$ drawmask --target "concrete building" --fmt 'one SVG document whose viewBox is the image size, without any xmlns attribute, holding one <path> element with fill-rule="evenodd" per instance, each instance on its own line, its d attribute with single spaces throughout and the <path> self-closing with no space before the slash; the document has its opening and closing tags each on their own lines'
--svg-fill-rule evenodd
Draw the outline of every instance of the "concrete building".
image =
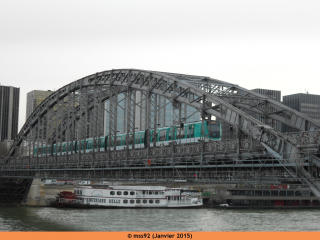
<svg viewBox="0 0 320 240">
<path fill-rule="evenodd" d="M 320 95 L 309 94 L 301 93 L 297 93 L 299 94 L 295 94 L 284 96 L 283 97 L 283 104 L 291 108 L 304 114 L 309 117 L 314 119 L 318 121 L 320 121 Z M 299 130 L 297 130 L 284 124 L 283 125 L 283 132 L 295 132 Z"/>
<path fill-rule="evenodd" d="M 49 91 L 34 90 L 28 93 L 27 94 L 26 112 L 26 121 L 31 114 L 41 102 L 47 98 L 47 97 L 53 93 L 52 91 L 48 90 Z"/>
<path fill-rule="evenodd" d="M 17 134 L 18 130 L 19 108 L 19 102 L 20 90 L 21 89 L 10 86 L 0 86 L 0 142 L 4 141 L 5 140 L 14 140 Z"/>
</svg>

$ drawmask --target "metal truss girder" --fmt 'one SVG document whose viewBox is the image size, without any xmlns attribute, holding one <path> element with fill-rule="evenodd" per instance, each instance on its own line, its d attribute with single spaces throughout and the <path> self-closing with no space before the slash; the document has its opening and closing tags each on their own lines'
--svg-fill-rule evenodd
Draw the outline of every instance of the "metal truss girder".
<svg viewBox="0 0 320 240">
<path fill-rule="evenodd" d="M 202 115 L 213 115 L 232 125 L 237 126 L 239 130 L 261 143 L 264 147 L 280 161 L 290 161 L 290 159 L 301 159 L 302 163 L 306 157 L 306 153 L 299 149 L 298 145 L 290 141 L 272 128 L 250 116 L 237 108 L 239 106 L 257 111 L 258 106 L 272 107 L 275 111 L 268 113 L 268 117 L 285 123 L 298 129 L 311 130 L 320 127 L 319 123 L 279 103 L 235 85 L 204 77 L 129 69 L 121 69 L 102 72 L 88 76 L 63 87 L 52 94 L 32 113 L 19 133 L 8 155 L 13 156 L 17 148 L 26 136 L 33 141 L 33 147 L 43 136 L 43 119 L 55 105 L 58 109 L 55 117 L 59 119 L 61 127 L 56 123 L 56 138 L 62 142 L 65 137 L 65 131 L 69 126 L 68 122 L 69 117 L 65 118 L 64 99 L 72 92 L 79 91 L 85 93 L 80 95 L 79 108 L 80 125 L 87 125 L 80 127 L 81 139 L 88 137 L 88 133 L 83 134 L 84 129 L 87 129 L 89 118 L 94 117 L 94 110 L 90 109 L 91 104 L 95 105 L 96 98 L 89 97 L 89 91 L 96 91 L 98 87 L 110 89 L 110 91 L 105 93 L 104 99 L 110 99 L 110 130 L 111 142 L 115 141 L 117 118 L 116 108 L 117 104 L 116 95 L 120 93 L 125 93 L 129 88 L 135 91 L 139 91 L 145 95 L 146 106 L 140 105 L 146 111 L 142 115 L 145 120 L 144 129 L 157 129 L 157 110 L 152 114 L 152 109 L 158 108 L 157 97 L 171 99 L 175 110 L 179 109 L 179 113 L 175 115 L 175 123 L 181 122 L 181 104 L 192 106 L 197 109 L 202 109 Z M 299 171 L 305 179 L 311 180 L 310 174 L 300 167 Z M 320 188 L 319 184 L 314 182 L 310 185 Z M 152 101 L 151 95 L 155 97 Z M 91 126 L 90 131 L 94 131 Z M 285 115 L 280 115 L 275 112 Z"/>
<path fill-rule="evenodd" d="M 261 109 L 256 107 L 255 105 L 262 105 L 266 103 L 276 111 L 272 114 L 270 114 L 270 117 L 292 127 L 303 131 L 320 129 L 320 123 L 313 119 L 278 102 L 258 93 L 249 90 L 234 84 L 206 77 L 201 77 L 193 79 L 183 79 L 183 75 L 169 74 L 172 76 L 179 76 L 181 80 L 188 82 L 195 86 L 204 88 L 206 86 L 210 87 L 211 90 L 213 86 L 220 87 L 224 87 L 228 89 L 232 89 L 233 92 L 228 94 L 219 95 L 219 91 L 212 93 L 222 98 L 227 102 L 235 106 L 252 111 L 258 113 L 263 113 Z M 278 114 L 283 113 L 282 116 Z"/>
</svg>

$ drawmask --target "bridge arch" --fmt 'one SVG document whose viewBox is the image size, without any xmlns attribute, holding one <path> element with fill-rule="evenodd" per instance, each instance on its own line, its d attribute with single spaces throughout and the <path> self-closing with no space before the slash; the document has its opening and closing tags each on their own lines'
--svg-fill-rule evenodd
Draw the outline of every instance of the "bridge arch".
<svg viewBox="0 0 320 240">
<path fill-rule="evenodd" d="M 109 101 L 109 137 L 116 142 L 117 128 L 117 116 L 118 94 L 125 94 L 126 115 L 127 151 L 130 151 L 128 145 L 136 130 L 135 122 L 136 106 L 140 106 L 140 117 L 145 129 L 155 129 L 159 126 L 157 115 L 163 105 L 163 99 L 169 99 L 173 107 L 174 124 L 182 123 L 181 105 L 185 104 L 198 109 L 203 119 L 214 116 L 236 127 L 238 134 L 243 133 L 260 143 L 267 151 L 281 162 L 286 163 L 294 159 L 295 162 L 303 163 L 309 155 L 305 153 L 297 141 L 300 135 L 293 136 L 279 133 L 270 126 L 269 122 L 263 123 L 246 113 L 243 109 L 265 115 L 267 119 L 277 120 L 302 131 L 312 131 L 320 129 L 320 123 L 275 101 L 236 85 L 206 77 L 132 69 L 118 69 L 96 73 L 73 82 L 57 90 L 41 103 L 30 116 L 20 131 L 9 152 L 7 162 L 15 156 L 21 154 L 21 149 L 28 148 L 28 156 L 34 150 L 30 147 L 48 145 L 64 141 L 69 142 L 76 140 L 82 140 L 89 136 L 94 138 L 102 135 L 104 105 L 105 101 Z M 300 177 L 306 183 L 316 189 L 320 189 L 319 184 L 310 181 L 311 177 L 309 172 L 302 167 L 298 167 Z M 316 165 L 320 166 L 317 156 L 313 154 L 312 158 Z M 316 138 L 311 136 L 308 142 L 318 144 Z M 137 91 L 141 96 L 141 100 L 137 103 L 136 96 Z M 148 140 L 148 145 L 146 151 L 150 151 L 150 144 Z M 111 140 L 109 146 L 116 146 Z"/>
</svg>

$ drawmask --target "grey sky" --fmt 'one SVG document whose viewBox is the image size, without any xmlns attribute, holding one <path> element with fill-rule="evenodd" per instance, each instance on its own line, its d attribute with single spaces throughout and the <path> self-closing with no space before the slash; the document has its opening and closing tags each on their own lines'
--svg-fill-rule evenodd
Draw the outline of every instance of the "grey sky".
<svg viewBox="0 0 320 240">
<path fill-rule="evenodd" d="M 284 95 L 308 91 L 314 94 L 320 94 L 319 82 L 320 34 L 320 1 L 268 0 L 237 1 L 233 0 L 211 1 L 198 0 L 190 1 L 178 1 L 170 0 L 152 1 L 116 0 L 118 1 L 96 0 L 85 1 L 79 0 L 47 1 L 43 0 L 11 1 L 0 0 L 0 84 L 20 87 L 21 91 L 19 129 L 25 121 L 26 101 L 26 93 L 32 90 L 54 90 L 82 77 L 105 70 L 121 68 L 136 68 L 208 76 L 237 84 L 249 89 L 262 88 L 281 90 Z"/>
</svg>

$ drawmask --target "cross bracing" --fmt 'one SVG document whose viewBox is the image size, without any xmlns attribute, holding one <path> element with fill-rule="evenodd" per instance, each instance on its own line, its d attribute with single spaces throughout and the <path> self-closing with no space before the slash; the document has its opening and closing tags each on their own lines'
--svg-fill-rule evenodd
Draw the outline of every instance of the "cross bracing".
<svg viewBox="0 0 320 240">
<path fill-rule="evenodd" d="M 247 181 L 256 182 L 267 181 L 271 182 L 298 181 L 308 185 L 316 195 L 320 197 L 320 185 L 318 181 L 320 163 L 318 157 L 320 123 L 275 101 L 236 85 L 206 77 L 131 69 L 121 69 L 101 72 L 83 78 L 66 85 L 49 96 L 29 117 L 16 138 L 2 169 L 2 176 L 26 177 L 43 176 L 65 176 L 65 174 L 78 178 L 93 176 L 101 178 L 121 178 L 130 176 L 140 180 L 142 175 L 151 180 L 150 172 L 162 179 L 163 175 L 188 179 L 188 174 L 201 172 L 203 181 Z M 157 128 L 164 125 L 162 117 L 165 99 L 169 100 L 173 107 L 173 125 L 179 125 L 187 117 L 183 109 L 187 105 L 197 109 L 200 113 L 203 121 L 214 116 L 235 127 L 237 134 L 237 139 L 214 142 L 204 137 L 198 142 L 181 144 L 178 140 L 167 146 L 157 146 L 155 141 L 149 142 L 151 130 L 156 134 Z M 126 149 L 116 150 L 116 142 L 118 118 L 119 94 L 124 94 L 123 102 L 125 107 L 124 115 L 126 130 Z M 104 109 L 105 102 L 109 103 L 108 110 L 109 132 L 108 151 L 103 151 L 99 148 L 95 148 L 101 141 L 99 137 L 103 135 Z M 137 106 L 139 110 L 140 124 L 147 131 L 145 148 L 137 148 L 133 137 L 136 131 L 136 116 Z M 46 152 L 41 154 L 34 155 L 34 148 L 58 145 L 66 141 L 71 150 L 61 157 L 61 149 L 57 149 L 54 154 Z M 99 139 L 92 142 L 95 150 L 89 153 L 79 151 L 72 155 L 76 140 L 80 142 L 90 137 Z M 297 129 L 297 133 L 280 134 L 271 127 L 274 120 L 279 121 Z M 242 110 L 259 113 L 265 116 L 266 121 L 262 123 Z M 141 102 L 137 102 L 136 93 L 141 95 Z M 146 164 L 148 159 L 152 161 L 151 165 Z"/>
</svg>

